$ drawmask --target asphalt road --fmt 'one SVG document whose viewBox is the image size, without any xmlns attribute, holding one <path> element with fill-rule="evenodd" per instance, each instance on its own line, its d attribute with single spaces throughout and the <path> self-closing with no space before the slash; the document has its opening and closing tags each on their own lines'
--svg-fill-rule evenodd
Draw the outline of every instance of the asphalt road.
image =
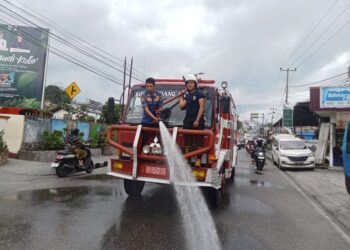
<svg viewBox="0 0 350 250">
<path fill-rule="evenodd" d="M 59 179 L 52 175 L 27 176 L 4 172 L 0 179 L 0 249 L 186 249 L 185 234 L 173 187 L 169 186 L 147 184 L 142 197 L 136 198 L 129 198 L 125 195 L 122 181 L 102 174 L 105 170 L 100 168 L 94 175 L 81 174 L 63 179 Z M 288 179 L 283 173 L 269 163 L 260 174 L 255 171 L 244 151 L 240 151 L 235 183 L 227 186 L 222 207 L 211 211 L 223 249 L 350 249 L 349 238 L 296 187 Z"/>
</svg>

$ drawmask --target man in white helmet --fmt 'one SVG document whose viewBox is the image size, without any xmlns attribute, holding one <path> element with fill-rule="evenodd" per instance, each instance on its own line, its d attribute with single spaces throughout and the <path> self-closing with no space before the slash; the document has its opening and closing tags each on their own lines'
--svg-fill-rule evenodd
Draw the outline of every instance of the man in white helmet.
<svg viewBox="0 0 350 250">
<path fill-rule="evenodd" d="M 198 90 L 198 81 L 195 75 L 188 75 L 185 79 L 186 90 L 184 91 L 184 95 L 181 94 L 179 104 L 181 109 L 186 109 L 186 114 L 183 123 L 183 129 L 196 129 L 203 130 L 205 121 L 204 122 L 205 101 L 205 97 L 203 93 Z M 185 136 L 185 147 L 203 147 L 203 136 Z M 196 166 L 200 165 L 199 157 L 196 162 Z"/>
</svg>

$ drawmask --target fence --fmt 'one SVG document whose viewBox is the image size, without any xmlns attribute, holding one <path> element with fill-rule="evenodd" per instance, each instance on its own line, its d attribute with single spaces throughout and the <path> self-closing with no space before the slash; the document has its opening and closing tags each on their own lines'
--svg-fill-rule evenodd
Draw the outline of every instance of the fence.
<svg viewBox="0 0 350 250">
<path fill-rule="evenodd" d="M 24 125 L 24 132 L 22 146 L 21 148 L 24 150 L 37 150 L 40 143 L 42 135 L 45 130 L 51 133 L 54 131 L 61 131 L 64 135 L 66 132 L 66 128 L 70 125 L 68 120 L 54 119 L 50 118 L 46 118 L 34 116 L 25 116 Z M 75 122 L 75 120 L 73 126 L 77 126 L 83 134 L 83 141 L 91 143 L 97 145 L 98 141 L 99 134 L 104 131 L 104 124 L 81 122 L 79 121 Z"/>
</svg>

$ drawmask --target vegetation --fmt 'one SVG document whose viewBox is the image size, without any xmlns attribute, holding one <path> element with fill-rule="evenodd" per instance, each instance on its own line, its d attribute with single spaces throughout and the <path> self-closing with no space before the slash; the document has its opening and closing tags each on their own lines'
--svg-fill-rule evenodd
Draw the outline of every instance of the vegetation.
<svg viewBox="0 0 350 250">
<path fill-rule="evenodd" d="M 63 90 L 59 87 L 54 85 L 50 85 L 45 88 L 45 95 L 44 99 L 46 103 L 50 103 L 52 105 L 63 107 L 71 103 L 71 100 L 64 90 Z"/>
<path fill-rule="evenodd" d="M 105 132 L 100 132 L 98 133 L 94 136 L 92 137 L 91 142 L 91 148 L 102 148 L 104 145 L 106 139 L 106 135 Z"/>
<path fill-rule="evenodd" d="M 102 112 L 101 116 L 99 120 L 99 122 L 106 124 L 117 124 L 121 115 L 120 116 L 121 110 L 121 105 L 115 105 L 114 107 L 114 111 L 112 112 L 111 113 L 108 109 L 108 105 L 107 103 L 102 106 Z"/>
<path fill-rule="evenodd" d="M 43 132 L 42 139 L 40 145 L 40 149 L 43 150 L 60 150 L 64 149 L 65 144 L 63 138 L 63 132 L 61 131 L 55 131 L 52 133 L 48 133 L 50 132 L 46 130 Z"/>
</svg>

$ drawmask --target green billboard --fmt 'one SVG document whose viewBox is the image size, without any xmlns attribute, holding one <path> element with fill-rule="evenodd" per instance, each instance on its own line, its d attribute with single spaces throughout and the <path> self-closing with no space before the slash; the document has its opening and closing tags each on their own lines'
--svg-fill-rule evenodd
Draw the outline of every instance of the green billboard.
<svg viewBox="0 0 350 250">
<path fill-rule="evenodd" d="M 8 25 L 0 25 L 0 106 L 10 107 L 33 108 L 41 108 L 42 104 L 43 89 L 44 85 L 49 30 L 47 29 Z"/>
<path fill-rule="evenodd" d="M 283 114 L 282 125 L 283 127 L 292 128 L 293 126 L 293 109 L 289 108 L 285 108 L 284 110 L 283 108 Z"/>
</svg>

